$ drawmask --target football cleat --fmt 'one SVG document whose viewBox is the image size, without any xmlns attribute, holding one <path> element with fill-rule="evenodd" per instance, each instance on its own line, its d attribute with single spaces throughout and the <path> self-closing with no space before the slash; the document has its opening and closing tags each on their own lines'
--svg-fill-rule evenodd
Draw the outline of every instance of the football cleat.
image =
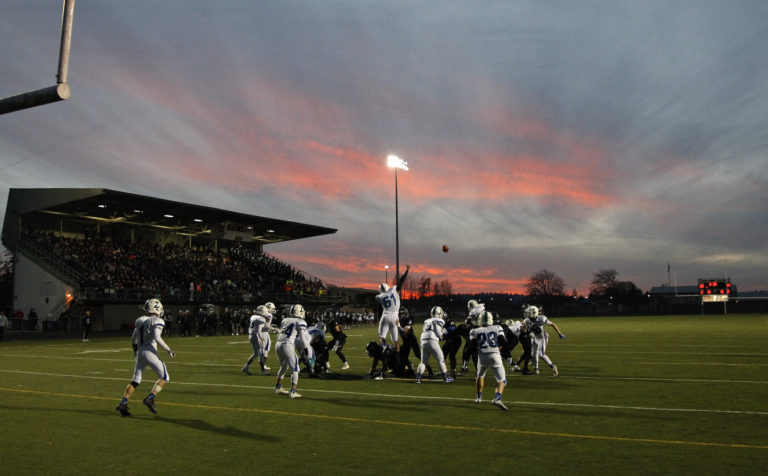
<svg viewBox="0 0 768 476">
<path fill-rule="evenodd" d="M 155 405 L 154 399 L 149 399 L 149 397 L 147 397 L 143 399 L 144 406 L 145 404 L 151 413 L 156 414 L 158 413 L 156 408 Z"/>
<path fill-rule="evenodd" d="M 269 371 L 270 370 L 265 369 L 260 371 L 262 376 L 267 376 L 271 375 Z"/>
<path fill-rule="evenodd" d="M 511 371 L 517 373 L 515 372 L 520 372 L 520 369 L 518 365 L 512 365 L 510 368 Z"/>
<path fill-rule="evenodd" d="M 116 407 L 116 411 L 118 411 L 123 417 L 130 416 L 131 416 L 131 413 L 129 412 L 127 403 L 121 403 Z"/>
<path fill-rule="evenodd" d="M 302 395 L 297 392 L 294 390 L 293 389 L 290 393 L 290 398 L 293 399 L 298 398 L 302 398 Z"/>
<path fill-rule="evenodd" d="M 340 368 L 343 370 L 349 369 L 350 367 L 348 363 L 346 361 L 343 366 Z"/>
<path fill-rule="evenodd" d="M 267 370 L 271 370 L 271 368 L 269 366 L 265 365 L 264 365 L 263 369 L 269 371 Z"/>
<path fill-rule="evenodd" d="M 422 382 L 420 378 L 417 378 L 415 381 L 416 384 L 421 384 Z"/>
<path fill-rule="evenodd" d="M 374 380 L 378 380 L 379 381 L 384 379 L 385 378 L 381 375 L 377 375 L 374 379 Z"/>
<path fill-rule="evenodd" d="M 444 383 L 450 383 L 454 382 L 454 378 L 450 376 L 446 376 L 444 380 Z"/>
<path fill-rule="evenodd" d="M 559 375 L 558 369 L 556 365 L 553 365 L 552 369 L 553 371 L 553 376 L 556 377 Z"/>
<path fill-rule="evenodd" d="M 482 403 L 482 396 L 477 396 L 475 400 L 475 403 Z"/>
<path fill-rule="evenodd" d="M 241 369 L 242 372 L 248 375 L 252 375 L 252 374 L 247 366 L 243 366 Z"/>
<path fill-rule="evenodd" d="M 540 373 L 538 369 L 536 369 L 533 371 L 533 375 L 537 375 L 536 376 L 540 375 Z"/>
<path fill-rule="evenodd" d="M 494 399 L 492 403 L 495 406 L 499 408 L 504 411 L 508 410 L 508 409 L 505 404 L 500 400 L 502 399 Z"/>
<path fill-rule="evenodd" d="M 289 391 L 282 388 L 275 388 L 274 390 L 274 394 L 283 395 L 287 395 L 290 393 Z"/>
</svg>

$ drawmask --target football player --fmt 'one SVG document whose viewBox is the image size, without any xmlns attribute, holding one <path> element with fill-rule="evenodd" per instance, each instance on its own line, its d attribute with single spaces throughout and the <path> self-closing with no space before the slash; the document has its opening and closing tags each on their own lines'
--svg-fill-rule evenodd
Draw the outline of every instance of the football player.
<svg viewBox="0 0 768 476">
<path fill-rule="evenodd" d="M 317 375 L 324 370 L 328 373 L 330 373 L 327 368 L 329 355 L 325 339 L 326 325 L 321 321 L 307 329 L 310 341 L 310 345 L 314 351 L 315 361 L 314 366 L 310 366 L 309 356 L 305 351 L 303 354 L 303 359 L 307 365 L 308 374 L 312 377 Z"/>
<path fill-rule="evenodd" d="M 288 395 L 292 398 L 301 398 L 301 394 L 296 391 L 299 375 L 299 360 L 296 353 L 297 347 L 307 352 L 309 364 L 314 367 L 314 353 L 310 344 L 305 318 L 306 312 L 301 304 L 294 304 L 289 311 L 289 317 L 284 318 L 281 323 L 281 327 L 277 338 L 276 351 L 280 365 L 274 390 L 275 394 Z M 291 390 L 287 391 L 281 387 L 284 375 L 291 370 Z"/>
<path fill-rule="evenodd" d="M 462 353 L 462 367 L 458 375 L 462 375 L 468 372 L 468 365 L 470 357 L 477 369 L 477 352 L 469 338 L 469 332 L 474 327 L 479 317 L 485 310 L 485 305 L 473 299 L 468 301 L 467 307 L 468 309 L 468 316 L 466 319 L 464 324 L 460 325 L 458 329 L 460 333 L 465 340 L 465 344 Z"/>
<path fill-rule="evenodd" d="M 254 360 L 258 357 L 261 370 L 261 375 L 270 375 L 269 371 L 265 364 L 265 348 L 268 346 L 264 343 L 262 328 L 266 325 L 267 321 L 268 312 L 265 305 L 259 305 L 256 309 L 255 314 L 250 317 L 248 329 L 248 338 L 253 350 L 253 352 L 241 370 L 248 375 L 251 375 L 249 367 Z"/>
<path fill-rule="evenodd" d="M 445 325 L 443 308 L 435 305 L 430 312 L 430 317 L 424 322 L 420 338 L 421 346 L 421 360 L 416 372 L 416 383 L 421 383 L 421 379 L 431 356 L 435 357 L 442 375 L 444 383 L 450 383 L 454 381 L 453 376 L 448 376 L 443 353 L 440 347 L 439 343 L 445 333 L 444 327 Z"/>
<path fill-rule="evenodd" d="M 535 306 L 529 306 L 524 310 L 525 318 L 522 325 L 531 333 L 531 354 L 533 366 L 533 375 L 539 375 L 539 359 L 544 360 L 551 368 L 555 377 L 559 375 L 558 368 L 546 354 L 546 349 L 548 341 L 548 336 L 545 326 L 549 325 L 554 328 L 560 338 L 565 339 L 566 337 L 560 330 L 556 324 L 548 319 L 545 315 L 541 314 L 539 308 Z"/>
<path fill-rule="evenodd" d="M 502 396 L 506 383 L 506 375 L 500 354 L 499 347 L 506 344 L 503 330 L 500 325 L 494 325 L 492 313 L 485 311 L 479 316 L 478 326 L 470 331 L 470 340 L 476 343 L 479 355 L 476 382 L 477 397 L 474 402 L 481 403 L 485 374 L 489 368 L 493 371 L 497 384 L 495 390 L 495 394 L 492 404 L 502 410 L 507 410 L 506 406 L 502 401 Z"/>
<path fill-rule="evenodd" d="M 327 344 L 327 350 L 331 350 L 336 353 L 336 354 L 343 363 L 342 370 L 350 369 L 346 358 L 343 353 L 343 349 L 346 342 L 347 336 L 343 331 L 343 328 L 339 320 L 334 320 L 330 326 L 330 331 L 333 339 Z"/>
<path fill-rule="evenodd" d="M 370 341 L 366 347 L 366 354 L 373 359 L 369 373 L 365 377 L 365 378 L 377 380 L 383 380 L 384 376 L 389 365 L 393 359 L 392 355 L 394 352 L 391 346 L 387 345 L 382 346 L 374 341 Z M 381 361 L 382 366 L 380 371 L 376 370 L 378 365 Z"/>
<path fill-rule="evenodd" d="M 456 355 L 461 346 L 462 340 L 462 335 L 454 321 L 450 319 L 446 319 L 446 323 L 445 327 L 446 333 L 444 337 L 445 341 L 442 348 L 443 353 L 446 359 L 450 363 L 451 371 L 451 375 L 454 379 L 456 376 Z"/>
<path fill-rule="evenodd" d="M 263 346 L 264 366 L 265 370 L 269 371 L 270 367 L 266 363 L 271 347 L 271 342 L 270 331 L 273 327 L 274 320 L 277 313 L 277 309 L 274 303 L 268 302 L 264 304 L 266 311 L 265 319 L 266 319 L 265 325 L 261 329 L 261 341 Z"/>
<path fill-rule="evenodd" d="M 401 303 L 399 293 L 410 269 L 410 265 L 406 264 L 406 272 L 399 278 L 395 287 L 391 287 L 386 283 L 382 283 L 379 287 L 379 293 L 375 298 L 382 308 L 382 315 L 379 322 L 378 335 L 383 349 L 386 345 L 388 333 L 391 337 L 395 352 L 395 356 L 399 358 L 399 354 L 400 348 L 398 330 L 399 322 L 399 311 Z"/>
<path fill-rule="evenodd" d="M 151 413 L 156 414 L 155 397 L 164 387 L 170 379 L 165 365 L 160 359 L 157 353 L 158 344 L 172 359 L 176 355 L 164 341 L 161 336 L 164 325 L 162 317 L 164 312 L 162 303 L 157 299 L 152 298 L 146 301 L 144 305 L 145 315 L 138 318 L 135 322 L 135 326 L 132 336 L 132 343 L 135 359 L 135 363 L 133 379 L 126 387 L 123 398 L 116 409 L 122 416 L 130 416 L 128 405 L 129 400 L 142 380 L 144 370 L 148 366 L 153 369 L 159 378 L 148 395 L 143 400 L 144 405 L 148 408 Z"/>
</svg>

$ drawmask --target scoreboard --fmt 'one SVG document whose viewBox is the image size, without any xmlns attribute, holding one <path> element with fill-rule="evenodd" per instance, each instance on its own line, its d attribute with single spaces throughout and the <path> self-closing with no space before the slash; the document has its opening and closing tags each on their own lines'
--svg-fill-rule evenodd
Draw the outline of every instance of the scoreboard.
<svg viewBox="0 0 768 476">
<path fill-rule="evenodd" d="M 726 279 L 699 279 L 698 282 L 699 295 L 701 295 L 704 301 L 712 302 L 727 301 L 731 295 L 732 289 L 730 279 L 724 278 Z"/>
</svg>

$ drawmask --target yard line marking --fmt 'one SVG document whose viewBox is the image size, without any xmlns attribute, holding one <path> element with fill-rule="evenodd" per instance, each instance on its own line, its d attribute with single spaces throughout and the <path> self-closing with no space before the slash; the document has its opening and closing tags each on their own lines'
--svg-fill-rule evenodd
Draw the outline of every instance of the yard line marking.
<svg viewBox="0 0 768 476">
<path fill-rule="evenodd" d="M 375 424 L 444 430 L 476 431 L 510 434 L 577 439 L 585 439 L 606 441 L 687 446 L 752 449 L 768 450 L 768 445 L 758 445 L 677 440 L 665 440 L 645 438 L 619 437 L 569 433 L 534 431 L 530 430 L 435 424 L 364 418 L 337 416 L 263 409 L 211 405 L 168 402 L 164 400 L 162 405 L 167 406 L 186 408 L 196 408 L 210 410 L 242 412 L 305 418 L 342 421 L 365 424 Z M 0 387 L 0 391 L 72 398 L 114 401 L 116 398 L 32 390 L 13 389 Z"/>
<path fill-rule="evenodd" d="M 514 401 L 509 404 L 516 405 L 564 407 L 596 408 L 622 410 L 635 410 L 661 412 L 700 413 L 768 416 L 768 411 L 725 410 L 717 409 L 699 409 L 650 407 L 576 403 Z M 428 396 L 386 393 L 362 392 L 302 388 L 303 393 L 318 393 L 348 395 L 368 397 L 376 397 L 397 398 L 419 400 L 435 400 L 465 402 L 474 402 L 474 398 L 464 398 L 437 396 Z M 12 370 L 0 370 L 0 372 L 21 374 L 38 375 L 52 377 L 79 378 L 118 381 L 126 381 L 126 378 L 108 377 L 100 377 L 88 375 L 66 374 Z M 265 386 L 257 385 L 187 382 L 173 380 L 172 385 L 234 388 L 268 390 L 274 390 L 272 385 Z"/>
<path fill-rule="evenodd" d="M 560 375 L 559 379 L 569 379 L 616 380 L 643 381 L 678 382 L 715 383 L 738 384 L 768 384 L 768 381 L 752 380 L 699 379 L 647 377 L 596 376 Z M 64 359 L 75 360 L 103 361 L 122 362 L 134 362 L 134 359 L 116 359 L 85 357 L 17 354 L 0 354 L 5 357 L 53 359 L 60 360 Z M 241 366 L 233 364 L 202 362 L 184 362 L 176 360 L 168 360 L 165 365 L 170 364 L 174 366 L 228 367 Z M 761 364 L 744 364 L 747 366 Z M 131 349 L 122 349 L 120 350 L 131 351 Z"/>
</svg>

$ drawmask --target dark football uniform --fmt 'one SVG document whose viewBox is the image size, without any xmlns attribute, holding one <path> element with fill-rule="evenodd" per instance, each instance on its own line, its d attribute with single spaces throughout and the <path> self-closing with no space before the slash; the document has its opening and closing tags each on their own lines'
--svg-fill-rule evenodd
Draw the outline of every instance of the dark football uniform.
<svg viewBox="0 0 768 476">
<path fill-rule="evenodd" d="M 339 358 L 344 364 L 342 368 L 343 369 L 349 368 L 346 358 L 343 353 L 343 348 L 346 342 L 347 336 L 343 331 L 343 327 L 340 321 L 336 320 L 331 323 L 330 328 L 332 339 L 327 345 L 327 351 L 333 350 Z"/>
</svg>

